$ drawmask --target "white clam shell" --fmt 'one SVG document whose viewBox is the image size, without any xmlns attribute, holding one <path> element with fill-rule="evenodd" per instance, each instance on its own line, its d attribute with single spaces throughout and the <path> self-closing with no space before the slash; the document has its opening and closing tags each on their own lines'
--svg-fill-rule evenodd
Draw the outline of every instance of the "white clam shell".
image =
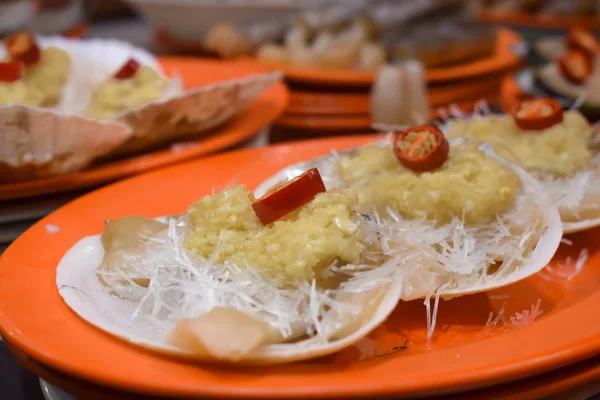
<svg viewBox="0 0 600 400">
<path fill-rule="evenodd" d="M 96 159 L 109 153 L 128 140 L 132 131 L 124 124 L 112 122 L 103 122 L 74 115 L 65 115 L 55 112 L 20 105 L 0 108 L 0 181 L 9 182 L 46 177 L 72 172 L 83 168 Z"/>
<path fill-rule="evenodd" d="M 521 181 L 523 189 L 526 193 L 534 195 L 541 211 L 545 229 L 533 251 L 520 266 L 517 270 L 500 279 L 493 279 L 483 284 L 465 289 L 440 289 L 439 294 L 443 297 L 447 298 L 493 290 L 512 284 L 535 274 L 543 269 L 551 260 L 559 246 L 563 232 L 559 212 L 544 191 L 540 183 L 523 169 L 517 165 L 506 160 L 495 154 L 490 144 L 482 143 L 479 150 L 485 154 L 496 159 L 515 173 Z M 301 174 L 310 168 L 331 164 L 323 162 L 337 156 L 331 154 L 306 162 L 293 165 L 288 167 L 261 183 L 254 192 L 257 198 L 261 197 L 278 184 L 288 181 Z M 469 139 L 459 138 L 449 140 L 451 146 L 460 145 Z M 356 148 L 342 151 L 338 154 L 351 154 L 357 152 Z M 402 295 L 402 301 L 414 300 L 413 296 Z M 326 172 L 321 171 L 327 186 Z"/>
<path fill-rule="evenodd" d="M 206 354 L 192 354 L 166 343 L 164 333 L 151 329 L 142 321 L 132 319 L 137 303 L 117 298 L 110 293 L 97 277 L 96 271 L 103 259 L 104 251 L 99 235 L 83 238 L 67 252 L 58 265 L 56 279 L 59 292 L 66 304 L 84 320 L 108 333 L 135 345 L 170 355 L 205 361 L 218 361 Z M 351 315 L 360 323 L 356 330 L 345 336 L 322 343 L 313 341 L 309 339 L 296 342 L 262 346 L 250 355 L 239 361 L 240 364 L 272 364 L 299 361 L 323 356 L 334 353 L 359 341 L 387 319 L 396 306 L 400 298 L 403 286 L 399 274 L 393 273 L 390 277 L 390 282 L 375 289 L 358 292 L 361 304 L 369 304 L 375 311 L 370 315 Z"/>
</svg>

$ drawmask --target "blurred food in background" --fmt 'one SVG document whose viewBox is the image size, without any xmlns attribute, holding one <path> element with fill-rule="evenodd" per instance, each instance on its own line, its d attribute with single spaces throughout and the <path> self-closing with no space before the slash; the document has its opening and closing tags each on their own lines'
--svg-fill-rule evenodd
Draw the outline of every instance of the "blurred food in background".
<svg viewBox="0 0 600 400">
<path fill-rule="evenodd" d="M 493 52 L 495 43 L 495 30 L 481 25 L 469 11 L 464 1 L 429 1 L 417 2 L 406 0 L 359 2 L 331 2 L 276 21 L 257 20 L 234 24 L 225 21 L 210 28 L 204 37 L 203 43 L 207 48 L 224 57 L 255 54 L 260 60 L 273 63 L 316 68 L 348 69 L 374 71 L 390 61 L 418 58 L 428 66 L 436 66 L 462 62 L 473 58 L 487 56 Z"/>
<path fill-rule="evenodd" d="M 207 31 L 216 24 L 225 23 L 235 24 L 259 19 L 275 23 L 290 12 L 298 12 L 310 6 L 323 4 L 325 0 L 247 0 L 243 1 L 229 0 L 126 0 L 133 8 L 147 19 L 154 29 L 168 34 L 172 39 L 179 41 L 197 43 L 201 42 Z M 351 2 L 355 0 L 346 0 L 343 2 Z M 268 27 L 262 27 L 259 29 L 268 29 Z"/>
<path fill-rule="evenodd" d="M 415 19 L 385 39 L 392 60 L 415 58 L 420 60 L 427 67 L 436 67 L 457 64 L 480 58 L 491 56 L 495 51 L 497 36 L 497 31 L 495 27 L 487 24 L 480 23 L 470 14 L 461 10 L 450 15 L 446 12 Z"/>
</svg>

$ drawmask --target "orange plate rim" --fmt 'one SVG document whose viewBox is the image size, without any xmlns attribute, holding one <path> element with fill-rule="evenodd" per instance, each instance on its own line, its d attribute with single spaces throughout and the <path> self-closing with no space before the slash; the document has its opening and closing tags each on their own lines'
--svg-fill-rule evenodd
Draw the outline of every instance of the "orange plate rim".
<svg viewBox="0 0 600 400">
<path fill-rule="evenodd" d="M 81 197 L 38 222 L 12 244 L 0 259 L 0 332 L 7 341 L 45 365 L 78 378 L 127 391 L 166 396 L 189 397 L 197 396 L 278 398 L 355 396 L 394 394 L 412 395 L 437 394 L 468 390 L 524 378 L 562 367 L 600 354 L 600 315 L 596 312 L 600 291 L 596 291 L 569 307 L 548 314 L 533 324 L 480 341 L 459 346 L 461 359 L 457 360 L 457 348 L 450 347 L 421 354 L 387 358 L 383 363 L 334 368 L 316 364 L 293 364 L 264 369 L 206 368 L 174 361 L 134 347 L 103 333 L 81 320 L 64 305 L 56 290 L 55 266 L 66 250 L 83 236 L 99 232 L 105 219 L 130 214 L 154 216 L 176 213 L 216 187 L 229 186 L 232 175 L 252 187 L 284 166 L 329 152 L 362 145 L 372 140 L 374 136 L 350 136 L 292 143 L 257 149 L 241 150 L 192 161 L 149 172 L 108 186 Z M 45 229 L 47 223 L 61 227 L 60 232 L 52 234 Z M 138 368 L 135 380 L 127 372 L 132 368 Z M 398 379 L 398 373 L 411 374 L 410 379 Z M 32 251 L 39 243 L 51 243 L 37 251 Z M 161 187 L 162 196 L 157 195 L 156 184 Z M 597 256 L 587 262 L 598 263 Z M 560 335 L 546 334 L 561 331 Z M 310 371 L 311 380 L 305 380 Z M 61 329 L 55 329 L 60 321 Z"/>
</svg>

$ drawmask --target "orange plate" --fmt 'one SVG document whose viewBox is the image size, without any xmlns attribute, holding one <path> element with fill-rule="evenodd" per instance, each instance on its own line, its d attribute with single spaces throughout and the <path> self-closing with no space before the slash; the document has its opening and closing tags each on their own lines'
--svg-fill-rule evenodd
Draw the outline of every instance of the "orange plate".
<svg viewBox="0 0 600 400">
<path fill-rule="evenodd" d="M 507 111 L 513 108 L 524 99 L 532 96 L 524 92 L 519 86 L 514 77 L 515 76 L 511 74 L 506 76 L 503 80 L 501 85 L 500 98 L 500 104 L 503 110 Z"/>
<path fill-rule="evenodd" d="M 321 114 L 313 115 L 298 114 L 291 112 L 287 112 L 274 123 L 278 128 L 286 128 L 314 133 L 319 132 L 325 134 L 342 131 L 364 131 L 369 130 L 372 122 L 369 113 L 363 114 L 358 113 L 354 114 L 326 115 Z M 485 95 L 483 94 L 472 100 L 460 101 L 453 102 L 463 111 L 471 111 L 475 108 L 475 103 L 480 100 L 485 100 L 490 104 L 495 104 L 497 99 L 497 95 Z M 430 118 L 437 118 L 441 116 L 440 110 L 445 110 L 448 103 L 447 101 L 443 106 L 430 108 Z"/>
<path fill-rule="evenodd" d="M 338 94 L 310 92 L 298 92 L 292 91 L 290 95 L 290 101 L 285 113 L 300 114 L 333 115 L 348 114 L 369 114 L 369 93 L 359 94 Z"/>
<path fill-rule="evenodd" d="M 362 130 L 368 130 L 371 123 L 371 119 L 369 114 L 331 115 L 317 115 L 313 116 L 309 115 L 286 113 L 274 123 L 276 126 L 294 129 L 299 129 L 309 131 L 323 131 L 327 130 L 336 131 L 353 130 L 357 131 Z"/>
<path fill-rule="evenodd" d="M 370 114 L 369 93 L 359 94 L 340 94 L 291 91 L 290 102 L 285 112 L 291 114 L 312 114 L 320 117 L 326 115 L 344 116 L 354 114 Z M 478 99 L 499 91 L 500 83 L 504 74 L 500 76 L 488 76 L 483 79 L 478 79 L 430 87 L 428 90 L 429 102 L 432 107 L 444 106 L 454 102 L 461 102 Z"/>
<path fill-rule="evenodd" d="M 426 77 L 428 83 L 442 83 L 452 80 L 467 79 L 482 75 L 490 74 L 511 68 L 519 64 L 520 58 L 512 51 L 511 47 L 522 41 L 521 37 L 513 31 L 502 29 L 498 33 L 496 52 L 493 56 L 468 63 L 427 69 Z M 369 72 L 360 72 L 348 70 L 343 70 L 304 68 L 278 64 L 264 63 L 263 64 L 282 70 L 288 80 L 314 84 L 368 86 L 374 82 L 374 74 Z"/>
<path fill-rule="evenodd" d="M 554 14 L 533 15 L 529 13 L 518 11 L 497 11 L 487 8 L 483 8 L 479 16 L 481 21 L 504 25 L 509 25 L 522 26 L 534 28 L 555 29 L 568 29 L 574 26 L 578 26 L 593 30 L 600 29 L 600 16 L 569 16 Z"/>
<path fill-rule="evenodd" d="M 523 400 L 535 398 L 559 399 L 576 398 L 588 398 L 600 391 L 600 363 L 600 358 L 597 357 L 528 379 L 473 391 L 451 395 L 429 398 L 433 400 L 474 400 L 478 399 L 497 400 Z M 5 345 L 23 367 L 50 383 L 81 399 L 92 400 L 118 399 L 123 400 L 149 400 L 144 396 L 136 395 L 132 393 L 120 391 L 82 381 L 54 370 L 34 360 L 5 341 Z"/>
<path fill-rule="evenodd" d="M 4 185 L 0 184 L 0 200 L 29 197 L 94 186 L 174 163 L 222 150 L 249 139 L 274 121 L 283 111 L 287 105 L 289 94 L 284 85 L 279 83 L 260 96 L 247 110 L 222 126 L 192 141 L 186 141 L 184 146 L 169 148 L 121 160 L 101 164 L 81 172 L 50 178 Z M 264 70 L 251 64 L 241 62 L 237 63 L 186 58 L 165 57 L 159 60 L 168 75 L 179 74 L 188 88 L 207 84 L 212 82 L 246 76 Z"/>
<path fill-rule="evenodd" d="M 440 394 L 474 389 L 541 374 L 600 354 L 600 253 L 598 247 L 600 230 L 591 230 L 571 236 L 574 245 L 561 247 L 553 263 L 566 262 L 566 257 L 576 258 L 582 248 L 589 248 L 590 258 L 580 274 L 569 282 L 543 279 L 539 274 L 516 284 L 485 294 L 478 294 L 441 302 L 432 350 L 425 346 L 426 326 L 425 310 L 421 301 L 400 303 L 396 311 L 370 338 L 385 356 L 356 362 L 357 348 L 350 348 L 332 357 L 300 363 L 270 367 L 238 368 L 180 362 L 133 346 L 104 333 L 77 317 L 61 300 L 56 287 L 56 265 L 67 250 L 82 237 L 101 232 L 105 220 L 133 214 L 152 217 L 181 212 L 200 197 L 230 185 L 233 179 L 251 188 L 286 165 L 341 149 L 364 144 L 370 137 L 345 137 L 233 152 L 158 170 L 120 182 L 79 198 L 40 221 L 12 244 L 0 259 L 0 332 L 4 339 L 39 362 L 68 375 L 106 386 L 139 393 L 178 397 L 227 396 L 231 397 L 296 398 L 395 394 L 407 396 Z M 539 299 L 544 314 L 533 323 L 520 328 L 499 327 L 486 332 L 482 328 L 490 312 L 497 313 L 505 303 L 507 317 L 529 307 Z M 60 232 L 50 234 L 45 228 L 46 224 L 58 225 Z"/>
</svg>

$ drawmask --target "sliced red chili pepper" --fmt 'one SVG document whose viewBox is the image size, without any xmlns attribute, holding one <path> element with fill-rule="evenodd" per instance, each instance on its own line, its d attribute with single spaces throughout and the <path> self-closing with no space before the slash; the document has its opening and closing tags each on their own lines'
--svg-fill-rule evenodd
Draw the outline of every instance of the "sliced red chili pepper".
<svg viewBox="0 0 600 400">
<path fill-rule="evenodd" d="M 557 66 L 562 76 L 569 81 L 575 84 L 583 84 L 593 73 L 593 60 L 580 51 L 576 50 L 570 50 L 561 55 L 557 60 Z"/>
<path fill-rule="evenodd" d="M 19 61 L 11 61 L 7 62 L 0 62 L 0 82 L 12 83 L 21 79 L 23 74 L 24 64 Z"/>
<path fill-rule="evenodd" d="M 257 216 L 263 225 L 267 225 L 283 217 L 313 200 L 317 194 L 327 191 L 320 174 L 316 168 L 312 168 L 289 182 L 281 186 L 257 200 L 252 206 Z"/>
<path fill-rule="evenodd" d="M 597 39 L 591 31 L 578 27 L 569 30 L 567 35 L 566 42 L 568 48 L 581 51 L 588 57 L 592 58 L 600 54 L 600 44 Z"/>
<path fill-rule="evenodd" d="M 41 51 L 34 36 L 30 33 L 25 32 L 21 32 L 10 35 L 4 39 L 4 42 L 7 52 L 13 60 L 20 61 L 27 65 L 32 65 L 37 63 L 40 59 L 41 55 Z"/>
<path fill-rule="evenodd" d="M 131 58 L 114 74 L 114 78 L 121 80 L 126 80 L 132 78 L 136 74 L 140 67 L 140 65 L 135 59 Z"/>
<path fill-rule="evenodd" d="M 511 113 L 516 124 L 520 128 L 526 130 L 542 130 L 550 127 L 563 121 L 563 109 L 559 102 L 551 98 L 536 98 L 523 101 L 514 108 Z"/>
<path fill-rule="evenodd" d="M 401 164 L 410 169 L 416 172 L 425 172 L 433 170 L 439 167 L 448 159 L 449 151 L 449 146 L 448 142 L 441 131 L 436 127 L 432 125 L 420 125 L 398 132 L 394 140 L 393 149 L 395 155 Z"/>
</svg>

